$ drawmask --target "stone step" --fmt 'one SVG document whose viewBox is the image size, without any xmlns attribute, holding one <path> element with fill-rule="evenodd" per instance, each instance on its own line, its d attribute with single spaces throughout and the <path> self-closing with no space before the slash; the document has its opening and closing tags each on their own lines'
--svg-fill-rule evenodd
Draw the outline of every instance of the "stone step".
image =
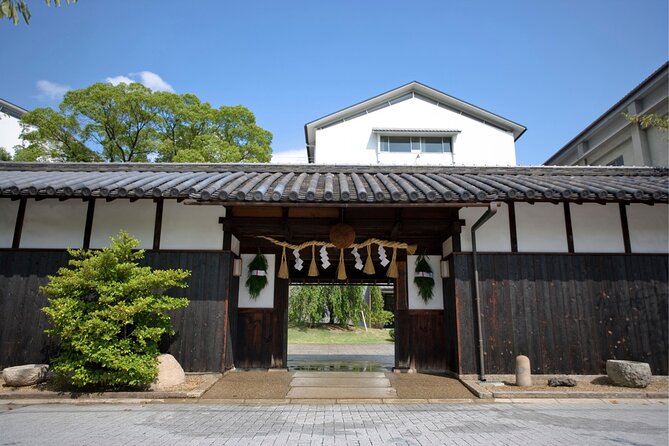
<svg viewBox="0 0 669 446">
<path fill-rule="evenodd" d="M 336 388 L 326 387 L 292 387 L 286 397 L 294 399 L 382 399 L 397 398 L 396 391 L 392 387 L 378 388 L 348 387 L 340 387 Z"/>
<path fill-rule="evenodd" d="M 308 378 L 310 377 L 298 378 L 294 377 L 289 385 L 292 387 L 355 387 L 374 388 L 391 387 L 390 381 L 386 378 L 377 378 L 373 377 L 369 378 L 363 377 L 318 377 Z"/>
<path fill-rule="evenodd" d="M 369 378 L 385 378 L 384 372 L 316 372 L 300 371 L 296 371 L 293 376 L 294 380 L 296 378 L 350 378 L 354 377 Z"/>
</svg>

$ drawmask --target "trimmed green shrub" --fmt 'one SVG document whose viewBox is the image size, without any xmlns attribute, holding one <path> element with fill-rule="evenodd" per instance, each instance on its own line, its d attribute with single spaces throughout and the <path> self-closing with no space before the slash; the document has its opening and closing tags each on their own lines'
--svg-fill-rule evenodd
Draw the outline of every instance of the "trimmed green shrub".
<svg viewBox="0 0 669 446">
<path fill-rule="evenodd" d="M 183 288 L 187 287 L 184 281 L 191 273 L 184 270 L 153 270 L 149 267 L 142 267 L 137 264 L 144 256 L 144 250 L 132 251 L 139 245 L 138 241 L 123 231 L 116 238 L 112 238 L 110 246 L 99 251 L 83 250 L 67 250 L 72 257 L 67 268 L 61 268 L 40 291 L 47 295 L 49 304 L 41 310 L 48 316 L 53 328 L 46 330 L 49 335 L 58 337 L 61 351 L 52 359 L 51 370 L 76 387 L 93 386 L 107 388 L 143 387 L 151 383 L 157 375 L 158 344 L 162 335 L 174 333 L 167 311 L 187 307 L 188 299 L 171 297 L 161 294 L 165 290 L 175 287 Z"/>
</svg>

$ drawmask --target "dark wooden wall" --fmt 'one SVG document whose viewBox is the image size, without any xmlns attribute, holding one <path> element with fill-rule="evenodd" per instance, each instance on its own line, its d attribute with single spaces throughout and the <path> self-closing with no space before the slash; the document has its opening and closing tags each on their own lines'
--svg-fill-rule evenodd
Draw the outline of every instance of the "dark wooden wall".
<svg viewBox="0 0 669 446">
<path fill-rule="evenodd" d="M 172 320 L 176 333 L 169 350 L 177 359 L 186 371 L 219 371 L 232 365 L 232 355 L 225 356 L 223 351 L 232 352 L 232 339 L 228 332 L 233 329 L 227 322 L 228 299 L 236 294 L 236 280 L 231 280 L 231 253 L 225 252 L 154 251 L 146 253 L 145 264 L 158 268 L 183 268 L 193 271 L 188 281 L 189 288 L 169 290 L 171 296 L 187 296 L 190 300 L 188 308 L 173 312 Z M 63 250 L 0 250 L 0 367 L 36 362 L 48 362 L 49 354 L 54 350 L 54 341 L 42 333 L 47 326 L 47 317 L 39 310 L 48 303 L 45 297 L 38 292 L 39 286 L 45 284 L 47 275 L 56 273 L 59 267 L 66 266 L 69 255 Z"/>
<path fill-rule="evenodd" d="M 397 262 L 399 276 L 395 282 L 396 309 L 395 314 L 395 366 L 399 369 L 414 369 L 420 371 L 437 371 L 442 372 L 448 368 L 446 359 L 447 345 L 444 310 L 408 310 L 408 298 L 407 267 L 406 256 L 402 256 L 402 260 Z"/>
<path fill-rule="evenodd" d="M 486 373 L 514 373 L 514 357 L 522 353 L 530 358 L 533 373 L 557 373 L 604 374 L 606 359 L 624 359 L 648 362 L 654 374 L 666 375 L 668 371 L 667 284 L 668 257 L 664 255 L 641 255 L 479 254 Z M 459 374 L 473 374 L 479 371 L 478 361 L 475 308 L 473 301 L 472 254 L 454 254 L 455 291 L 459 336 Z"/>
<path fill-rule="evenodd" d="M 235 367 L 242 369 L 250 369 L 287 368 L 287 362 L 288 296 L 289 290 L 288 286 L 289 280 L 280 279 L 275 276 L 274 308 L 269 309 L 247 308 L 238 309 L 235 345 Z M 281 263 L 277 260 L 275 275 Z"/>
</svg>

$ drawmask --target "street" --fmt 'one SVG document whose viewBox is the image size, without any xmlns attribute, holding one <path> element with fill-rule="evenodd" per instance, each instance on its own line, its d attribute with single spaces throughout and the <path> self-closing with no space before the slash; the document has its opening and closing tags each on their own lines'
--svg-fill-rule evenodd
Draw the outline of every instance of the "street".
<svg viewBox="0 0 669 446">
<path fill-rule="evenodd" d="M 266 405 L 232 405 L 193 403 L 179 404 L 55 404 L 16 406 L 0 404 L 0 445 L 216 445 L 220 444 L 295 445 L 378 445 L 384 444 L 431 445 L 440 444 L 465 445 L 606 445 L 610 444 L 667 445 L 669 414 L 666 400 L 540 400 L 528 402 L 485 402 L 442 404 L 367 404 L 335 405 L 302 404 Z"/>
</svg>

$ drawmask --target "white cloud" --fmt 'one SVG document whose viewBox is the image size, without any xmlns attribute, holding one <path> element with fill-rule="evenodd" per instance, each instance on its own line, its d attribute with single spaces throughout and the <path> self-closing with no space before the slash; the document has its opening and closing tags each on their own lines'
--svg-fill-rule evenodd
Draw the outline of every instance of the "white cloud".
<svg viewBox="0 0 669 446">
<path fill-rule="evenodd" d="M 276 164 L 306 164 L 308 161 L 306 148 L 302 148 L 300 149 L 296 149 L 286 150 L 278 152 L 274 152 L 272 155 L 271 163 Z"/>
<path fill-rule="evenodd" d="M 138 82 L 155 91 L 162 91 L 175 92 L 172 86 L 161 78 L 158 74 L 148 71 L 139 71 L 141 72 L 130 73 L 127 75 L 120 75 L 106 78 L 105 81 L 110 83 L 113 85 L 118 85 L 119 83 L 123 83 L 130 84 L 128 83 Z"/>
<path fill-rule="evenodd" d="M 60 100 L 65 93 L 71 89 L 71 87 L 67 85 L 60 84 L 46 80 L 38 80 L 36 84 L 39 93 L 36 97 L 41 100 L 46 101 Z"/>
</svg>

